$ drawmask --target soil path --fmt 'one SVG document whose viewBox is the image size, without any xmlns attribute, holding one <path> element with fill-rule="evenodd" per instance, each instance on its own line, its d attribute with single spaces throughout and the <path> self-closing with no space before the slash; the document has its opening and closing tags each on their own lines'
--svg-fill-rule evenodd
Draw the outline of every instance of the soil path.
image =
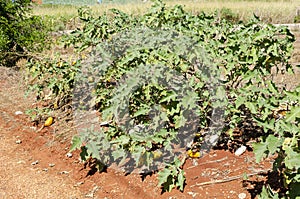
<svg viewBox="0 0 300 199">
<path fill-rule="evenodd" d="M 17 71 L 6 68 L 0 68 L 0 141 L 0 198 L 65 198 L 81 198 L 82 195 L 78 189 L 79 188 L 74 187 L 75 182 L 66 175 L 49 175 L 47 168 L 41 169 L 32 163 L 36 161 L 32 155 L 28 150 L 24 149 L 24 145 L 29 144 L 30 139 L 26 141 L 21 139 L 28 134 L 33 133 L 31 129 L 26 124 L 26 119 L 24 115 L 16 115 L 15 112 L 20 111 L 25 112 L 26 108 L 30 107 L 32 100 L 24 97 L 24 87 Z M 20 140 L 22 143 L 17 144 Z"/>
</svg>

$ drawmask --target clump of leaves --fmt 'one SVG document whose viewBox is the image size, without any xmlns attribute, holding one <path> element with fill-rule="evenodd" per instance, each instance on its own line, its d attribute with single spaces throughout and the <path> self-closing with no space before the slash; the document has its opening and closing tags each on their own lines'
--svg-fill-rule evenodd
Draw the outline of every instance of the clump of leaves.
<svg viewBox="0 0 300 199">
<path fill-rule="evenodd" d="M 48 36 L 47 33 L 47 28 L 45 27 L 41 17 L 37 16 L 30 16 L 31 4 L 31 0 L 19 0 L 13 1 L 5 0 L 1 0 L 0 3 L 0 64 L 7 66 L 12 66 L 16 63 L 18 59 L 26 57 L 31 53 L 35 52 L 39 52 L 47 46 L 46 41 Z"/>
<path fill-rule="evenodd" d="M 70 103 L 73 93 L 73 89 L 75 82 L 76 75 L 79 71 L 80 65 L 80 60 L 65 60 L 58 58 L 45 58 L 41 60 L 37 59 L 30 59 L 26 66 L 26 70 L 28 86 L 28 92 L 34 92 L 39 100 L 50 103 L 48 108 L 54 109 L 58 109 Z"/>
</svg>

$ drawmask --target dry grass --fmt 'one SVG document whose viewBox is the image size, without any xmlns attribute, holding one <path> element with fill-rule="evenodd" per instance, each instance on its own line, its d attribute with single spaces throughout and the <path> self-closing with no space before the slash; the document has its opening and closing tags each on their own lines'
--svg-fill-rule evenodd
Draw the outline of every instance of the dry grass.
<svg viewBox="0 0 300 199">
<path fill-rule="evenodd" d="M 300 1 L 296 0 L 288 2 L 286 1 L 269 1 L 271 2 L 263 1 L 223 1 L 219 0 L 211 1 L 205 0 L 207 1 L 196 1 L 195 3 L 192 1 L 175 1 L 178 3 L 185 5 L 187 9 L 193 12 L 197 12 L 200 10 L 211 12 L 217 9 L 228 8 L 239 15 L 241 19 L 246 20 L 254 14 L 261 17 L 261 19 L 267 22 L 274 23 L 292 23 L 296 14 L 297 8 L 300 7 Z"/>
<path fill-rule="evenodd" d="M 176 0 L 172 1 L 167 1 L 167 5 L 172 5 L 179 4 L 184 5 L 186 9 L 195 13 L 202 11 L 213 12 L 217 9 L 227 8 L 231 10 L 239 15 L 240 19 L 244 20 L 247 19 L 253 15 L 253 13 L 261 17 L 264 21 L 272 23 L 292 23 L 296 14 L 297 9 L 300 8 L 300 0 L 292 0 L 288 1 L 284 0 L 255 1 L 229 0 L 227 1 L 223 0 Z M 150 1 L 144 3 L 141 1 L 138 3 L 128 3 L 124 4 L 110 3 L 105 3 L 98 5 L 91 6 L 93 11 L 97 14 L 101 14 L 111 8 L 116 8 L 121 10 L 127 13 L 135 14 L 139 14 L 143 13 L 147 11 L 151 5 Z M 40 6 L 34 6 L 34 14 L 41 15 L 48 15 L 58 17 L 63 17 L 68 18 L 76 15 L 77 13 L 78 6 L 71 6 L 63 5 L 59 6 L 55 5 L 44 5 Z"/>
<path fill-rule="evenodd" d="M 79 6 L 65 5 L 36 5 L 33 10 L 33 14 L 38 15 L 45 16 L 45 15 L 57 17 L 63 17 L 67 18 L 69 17 L 76 16 Z M 133 4 L 127 3 L 129 4 L 105 4 L 90 6 L 95 14 L 101 14 L 109 10 L 110 9 L 115 8 L 131 14 L 140 14 L 145 13 L 147 9 L 151 7 L 151 3 L 145 3 Z"/>
</svg>

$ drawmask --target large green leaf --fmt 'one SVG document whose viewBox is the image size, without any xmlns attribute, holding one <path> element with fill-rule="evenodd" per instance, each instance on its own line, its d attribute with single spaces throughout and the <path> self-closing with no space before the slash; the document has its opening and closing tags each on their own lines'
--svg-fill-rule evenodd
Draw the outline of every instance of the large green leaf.
<svg viewBox="0 0 300 199">
<path fill-rule="evenodd" d="M 158 185 L 160 186 L 164 184 L 164 183 L 168 181 L 169 176 L 171 176 L 171 170 L 166 168 L 164 169 L 160 171 L 159 170 L 158 177 Z"/>
<path fill-rule="evenodd" d="M 300 167 L 300 153 L 296 152 L 292 149 L 291 148 L 287 148 L 286 151 L 287 157 L 285 157 L 285 161 L 284 161 L 287 168 L 292 169 L 299 169 Z"/>
<path fill-rule="evenodd" d="M 92 157 L 97 159 L 100 160 L 100 152 L 99 147 L 98 147 L 96 142 L 88 142 L 86 146 L 88 154 L 92 155 Z"/>
<path fill-rule="evenodd" d="M 281 140 L 273 135 L 269 135 L 266 140 L 266 144 L 270 154 L 274 154 L 278 149 L 278 147 L 280 147 L 282 142 L 281 141 Z"/>
<path fill-rule="evenodd" d="M 176 186 L 180 188 L 178 189 L 181 191 L 183 191 L 184 187 L 185 181 L 184 171 L 182 170 L 180 170 L 178 176 L 177 177 L 177 181 Z"/>
<path fill-rule="evenodd" d="M 257 114 L 257 106 L 256 108 L 257 104 L 256 103 L 250 102 L 245 102 L 245 106 L 250 110 L 252 114 Z"/>
<path fill-rule="evenodd" d="M 262 159 L 266 157 L 267 153 L 267 149 L 268 151 L 267 147 L 268 147 L 267 143 L 263 142 L 259 143 L 254 143 L 252 144 L 254 153 L 255 154 L 256 162 L 259 163 Z"/>
<path fill-rule="evenodd" d="M 70 148 L 70 152 L 71 152 L 77 149 L 80 149 L 82 145 L 82 142 L 81 137 L 77 136 L 74 136 L 72 139 L 72 144 Z"/>
<path fill-rule="evenodd" d="M 184 126 L 187 121 L 185 117 L 182 115 L 178 116 L 176 116 L 174 117 L 175 121 L 175 129 L 179 129 L 179 128 Z"/>
<path fill-rule="evenodd" d="M 300 106 L 296 107 L 291 108 L 291 110 L 286 116 L 286 121 L 289 122 L 293 122 L 300 118 Z"/>
<path fill-rule="evenodd" d="M 133 117 L 137 117 L 141 115 L 147 115 L 151 109 L 149 108 L 151 107 L 141 107 L 139 110 L 134 113 Z"/>
</svg>

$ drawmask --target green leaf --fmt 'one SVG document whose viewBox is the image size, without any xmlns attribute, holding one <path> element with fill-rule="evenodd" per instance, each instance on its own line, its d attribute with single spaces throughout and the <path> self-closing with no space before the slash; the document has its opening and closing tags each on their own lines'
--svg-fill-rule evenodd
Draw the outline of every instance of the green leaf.
<svg viewBox="0 0 300 199">
<path fill-rule="evenodd" d="M 90 142 L 86 145 L 87 151 L 91 156 L 92 154 L 92 157 L 97 159 L 100 160 L 100 152 L 95 142 Z"/>
<path fill-rule="evenodd" d="M 166 102 L 170 102 L 171 100 L 175 101 L 177 96 L 179 96 L 174 92 L 170 93 L 168 93 L 167 96 L 162 98 L 159 102 L 161 103 Z"/>
<path fill-rule="evenodd" d="M 187 121 L 184 116 L 180 115 L 181 116 L 176 116 L 174 117 L 175 121 L 175 129 L 177 129 L 184 126 Z"/>
<path fill-rule="evenodd" d="M 223 87 L 219 86 L 218 88 L 217 86 L 217 90 L 214 97 L 216 99 L 222 100 L 227 98 L 225 89 Z"/>
<path fill-rule="evenodd" d="M 183 191 L 184 187 L 185 181 L 184 171 L 182 170 L 181 169 L 177 177 L 177 181 L 176 186 L 180 188 L 178 189 L 181 191 Z"/>
<path fill-rule="evenodd" d="M 297 118 L 300 118 L 300 107 L 293 107 L 289 113 L 288 111 L 288 114 L 286 116 L 286 121 L 288 122 L 292 122 L 296 121 Z"/>
<path fill-rule="evenodd" d="M 272 130 L 273 132 L 275 129 L 275 123 L 276 123 L 274 118 L 266 120 L 262 120 L 259 118 L 254 118 L 254 121 L 258 123 L 260 126 L 264 128 L 264 131 Z"/>
<path fill-rule="evenodd" d="M 182 99 L 182 106 L 186 109 L 191 109 L 196 107 L 197 98 L 197 94 L 195 92 L 191 91 L 187 91 L 187 93 Z"/>
<path fill-rule="evenodd" d="M 77 149 L 80 149 L 82 145 L 82 141 L 80 137 L 78 136 L 74 136 L 72 139 L 72 144 L 70 148 L 70 151 L 68 152 L 71 152 Z"/>
<path fill-rule="evenodd" d="M 246 98 L 244 96 L 240 95 L 240 97 L 239 95 L 235 101 L 236 108 L 238 108 L 243 104 L 245 103 Z"/>
<path fill-rule="evenodd" d="M 246 102 L 245 105 L 251 112 L 253 114 L 257 114 L 257 108 L 255 103 L 251 102 Z"/>
<path fill-rule="evenodd" d="M 261 199 L 279 199 L 279 197 L 278 193 L 274 193 L 270 186 L 268 184 L 267 188 L 266 186 L 263 186 L 262 191 L 259 196 L 258 198 Z"/>
<path fill-rule="evenodd" d="M 171 170 L 167 168 L 164 168 L 164 169 L 158 172 L 158 185 L 160 186 L 167 182 L 169 177 L 170 175 L 171 177 Z"/>
<path fill-rule="evenodd" d="M 300 95 L 299 97 L 300 92 L 296 90 L 292 91 L 286 91 L 284 92 L 288 98 L 289 99 L 292 101 L 298 101 L 300 97 Z M 298 90 L 300 88 L 299 86 Z"/>
<path fill-rule="evenodd" d="M 121 158 L 122 159 L 120 163 L 120 164 L 124 163 L 122 162 L 125 161 L 125 160 L 127 156 L 127 155 L 124 149 L 118 148 L 118 150 L 114 150 L 112 153 L 113 158 L 115 159 L 113 160 L 117 160 Z"/>
<path fill-rule="evenodd" d="M 115 144 L 124 145 L 129 143 L 130 139 L 130 137 L 126 135 L 122 135 L 118 137 L 110 142 L 111 144 Z"/>
<path fill-rule="evenodd" d="M 255 154 L 256 162 L 257 163 L 259 163 L 262 159 L 266 157 L 267 153 L 267 144 L 263 142 L 261 143 L 254 143 L 252 144 L 254 153 Z"/>
<path fill-rule="evenodd" d="M 277 94 L 278 92 L 277 88 L 274 82 L 270 81 L 267 81 L 268 88 L 271 92 L 272 93 Z"/>
<path fill-rule="evenodd" d="M 278 138 L 273 135 L 269 135 L 266 140 L 267 147 L 269 151 L 270 154 L 274 154 L 277 150 L 278 147 L 281 146 L 281 142 Z"/>
<path fill-rule="evenodd" d="M 151 107 L 141 107 L 139 110 L 134 113 L 133 117 L 137 117 L 141 115 L 147 115 L 151 109 L 149 108 Z"/>
<path fill-rule="evenodd" d="M 285 157 L 285 161 L 284 161 L 287 168 L 292 169 L 290 170 L 295 169 L 299 169 L 300 167 L 300 153 L 296 152 L 292 149 L 291 148 L 287 148 L 286 151 L 287 157 Z"/>
</svg>

